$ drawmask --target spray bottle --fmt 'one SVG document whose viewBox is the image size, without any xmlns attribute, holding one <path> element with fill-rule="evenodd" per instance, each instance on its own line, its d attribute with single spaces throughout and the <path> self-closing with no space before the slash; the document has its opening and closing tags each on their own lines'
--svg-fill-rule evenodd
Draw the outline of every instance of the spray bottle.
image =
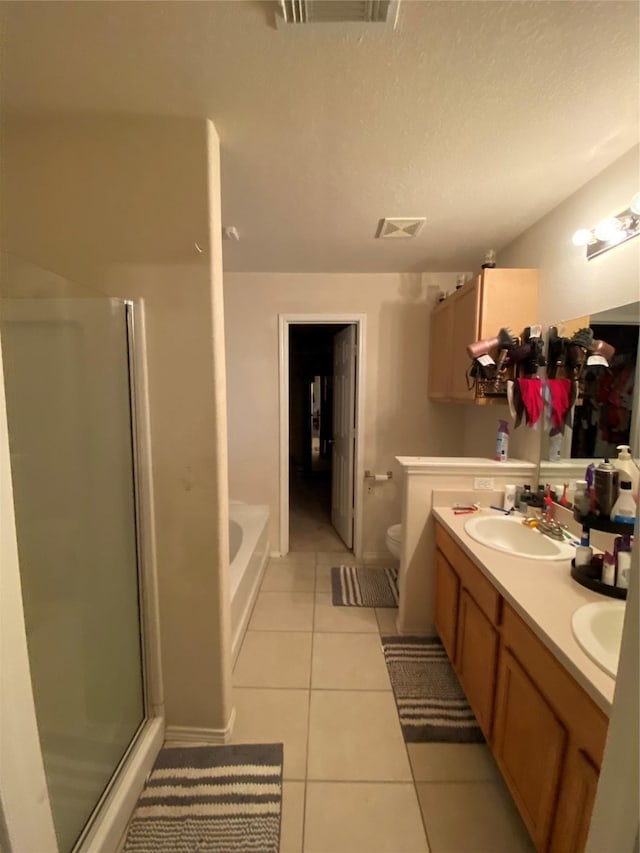
<svg viewBox="0 0 640 853">
<path fill-rule="evenodd" d="M 503 462 L 508 460 L 509 431 L 508 422 L 505 420 L 499 420 L 497 439 L 495 460 Z"/>
</svg>

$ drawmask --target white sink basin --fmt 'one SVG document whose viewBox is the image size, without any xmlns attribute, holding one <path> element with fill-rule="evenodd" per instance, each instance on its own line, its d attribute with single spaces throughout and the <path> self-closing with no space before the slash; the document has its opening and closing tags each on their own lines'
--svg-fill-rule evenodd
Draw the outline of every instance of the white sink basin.
<svg viewBox="0 0 640 853">
<path fill-rule="evenodd" d="M 574 612 L 572 619 L 572 630 L 577 641 L 589 657 L 605 671 L 615 677 L 617 672 L 625 609 L 625 601 L 604 601 L 583 605 Z"/>
<path fill-rule="evenodd" d="M 522 517 L 506 516 L 478 515 L 465 522 L 465 531 L 475 540 L 493 549 L 529 559 L 544 560 L 564 560 L 573 558 L 576 549 L 566 542 L 555 540 L 522 524 Z"/>
</svg>

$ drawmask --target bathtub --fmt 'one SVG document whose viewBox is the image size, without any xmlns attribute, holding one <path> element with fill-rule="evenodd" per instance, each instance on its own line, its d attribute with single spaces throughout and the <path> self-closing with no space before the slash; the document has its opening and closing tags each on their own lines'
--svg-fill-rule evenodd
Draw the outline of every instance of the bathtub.
<svg viewBox="0 0 640 853">
<path fill-rule="evenodd" d="M 231 501 L 229 511 L 230 588 L 231 602 L 232 661 L 235 663 L 267 563 L 269 552 L 268 530 L 269 512 L 268 506 L 254 505 Z"/>
</svg>

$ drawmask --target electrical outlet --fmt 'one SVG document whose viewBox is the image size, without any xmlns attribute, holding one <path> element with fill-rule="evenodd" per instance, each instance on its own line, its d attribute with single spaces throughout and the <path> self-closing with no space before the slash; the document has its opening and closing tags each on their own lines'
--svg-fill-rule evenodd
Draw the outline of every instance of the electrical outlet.
<svg viewBox="0 0 640 853">
<path fill-rule="evenodd" d="M 479 490 L 494 490 L 494 478 L 478 477 L 474 479 L 474 489 Z"/>
</svg>

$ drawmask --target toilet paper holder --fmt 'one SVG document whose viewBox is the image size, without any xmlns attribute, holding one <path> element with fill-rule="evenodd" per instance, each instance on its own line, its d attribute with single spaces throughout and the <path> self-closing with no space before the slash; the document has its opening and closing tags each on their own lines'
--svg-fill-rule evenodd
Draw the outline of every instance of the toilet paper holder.
<svg viewBox="0 0 640 853">
<path fill-rule="evenodd" d="M 369 470 L 365 470 L 364 475 L 365 480 L 380 482 L 385 481 L 392 479 L 392 472 L 390 470 L 383 474 L 376 474 Z"/>
</svg>

